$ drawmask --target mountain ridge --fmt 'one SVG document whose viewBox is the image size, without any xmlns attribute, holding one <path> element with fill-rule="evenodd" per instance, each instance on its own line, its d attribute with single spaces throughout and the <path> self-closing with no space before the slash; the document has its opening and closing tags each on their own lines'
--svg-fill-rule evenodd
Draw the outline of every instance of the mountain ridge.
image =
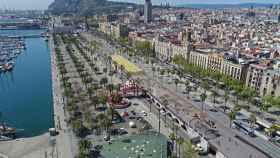
<svg viewBox="0 0 280 158">
<path fill-rule="evenodd" d="M 121 9 L 124 9 L 129 6 L 136 6 L 136 4 L 130 3 L 120 2 L 116 2 L 104 0 L 55 0 L 54 2 L 49 5 L 48 10 L 50 12 L 53 14 L 73 13 L 80 15 L 84 15 L 101 14 L 105 12 L 108 13 L 118 11 Z"/>
</svg>

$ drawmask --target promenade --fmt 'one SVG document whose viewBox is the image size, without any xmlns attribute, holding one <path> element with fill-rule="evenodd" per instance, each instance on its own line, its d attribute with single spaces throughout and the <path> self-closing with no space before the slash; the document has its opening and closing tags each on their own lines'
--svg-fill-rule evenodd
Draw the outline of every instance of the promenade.
<svg viewBox="0 0 280 158">
<path fill-rule="evenodd" d="M 60 85 L 58 69 L 57 70 L 56 62 L 55 49 L 53 41 L 53 37 L 52 36 L 49 40 L 49 47 L 51 51 L 51 62 L 52 82 L 52 88 L 53 100 L 54 120 L 55 127 L 59 134 L 55 137 L 56 141 L 56 149 L 58 156 L 56 157 L 61 158 L 74 158 L 75 154 L 74 148 L 75 144 L 73 132 L 71 130 L 67 125 L 65 121 L 66 119 L 66 114 L 64 110 L 64 105 L 62 97 L 62 91 Z"/>
</svg>

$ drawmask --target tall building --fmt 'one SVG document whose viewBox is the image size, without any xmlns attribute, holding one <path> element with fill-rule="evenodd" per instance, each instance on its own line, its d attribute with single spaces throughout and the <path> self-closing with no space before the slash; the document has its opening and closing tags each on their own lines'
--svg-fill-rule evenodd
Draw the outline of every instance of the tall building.
<svg viewBox="0 0 280 158">
<path fill-rule="evenodd" d="M 144 9 L 144 17 L 145 23 L 150 23 L 152 20 L 152 5 L 151 0 L 145 0 Z"/>
</svg>

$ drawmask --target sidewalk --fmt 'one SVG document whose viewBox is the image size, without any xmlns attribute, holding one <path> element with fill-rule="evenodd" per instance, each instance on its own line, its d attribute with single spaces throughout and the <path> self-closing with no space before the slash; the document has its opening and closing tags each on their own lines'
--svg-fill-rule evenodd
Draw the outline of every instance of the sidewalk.
<svg viewBox="0 0 280 158">
<path fill-rule="evenodd" d="M 58 154 L 58 158 L 74 158 L 74 155 L 72 147 L 73 143 L 71 137 L 72 134 L 68 128 L 65 121 L 65 117 L 62 100 L 62 95 L 61 97 L 62 92 L 60 86 L 60 82 L 58 76 L 58 70 L 56 64 L 56 59 L 53 41 L 53 38 L 51 38 L 49 44 L 51 51 L 51 59 L 52 79 L 52 84 L 53 100 L 54 116 L 55 126 L 59 133 L 55 138 L 56 138 L 56 145 Z"/>
</svg>

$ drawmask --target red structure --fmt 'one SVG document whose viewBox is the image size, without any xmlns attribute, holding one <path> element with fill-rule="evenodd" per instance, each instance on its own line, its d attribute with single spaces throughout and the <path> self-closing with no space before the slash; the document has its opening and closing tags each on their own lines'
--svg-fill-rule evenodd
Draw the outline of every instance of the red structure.
<svg viewBox="0 0 280 158">
<path fill-rule="evenodd" d="M 109 103 L 115 108 L 119 109 L 123 108 L 127 108 L 129 105 L 128 99 L 125 98 L 130 97 L 141 96 L 143 93 L 143 89 L 136 84 L 134 80 L 128 80 L 127 82 L 120 87 L 120 91 L 116 93 L 111 94 L 108 99 Z"/>
<path fill-rule="evenodd" d="M 134 80 L 127 80 L 125 84 L 121 86 L 120 90 L 124 97 L 126 97 L 141 96 L 143 94 L 143 90 L 142 87 L 138 86 Z"/>
</svg>

